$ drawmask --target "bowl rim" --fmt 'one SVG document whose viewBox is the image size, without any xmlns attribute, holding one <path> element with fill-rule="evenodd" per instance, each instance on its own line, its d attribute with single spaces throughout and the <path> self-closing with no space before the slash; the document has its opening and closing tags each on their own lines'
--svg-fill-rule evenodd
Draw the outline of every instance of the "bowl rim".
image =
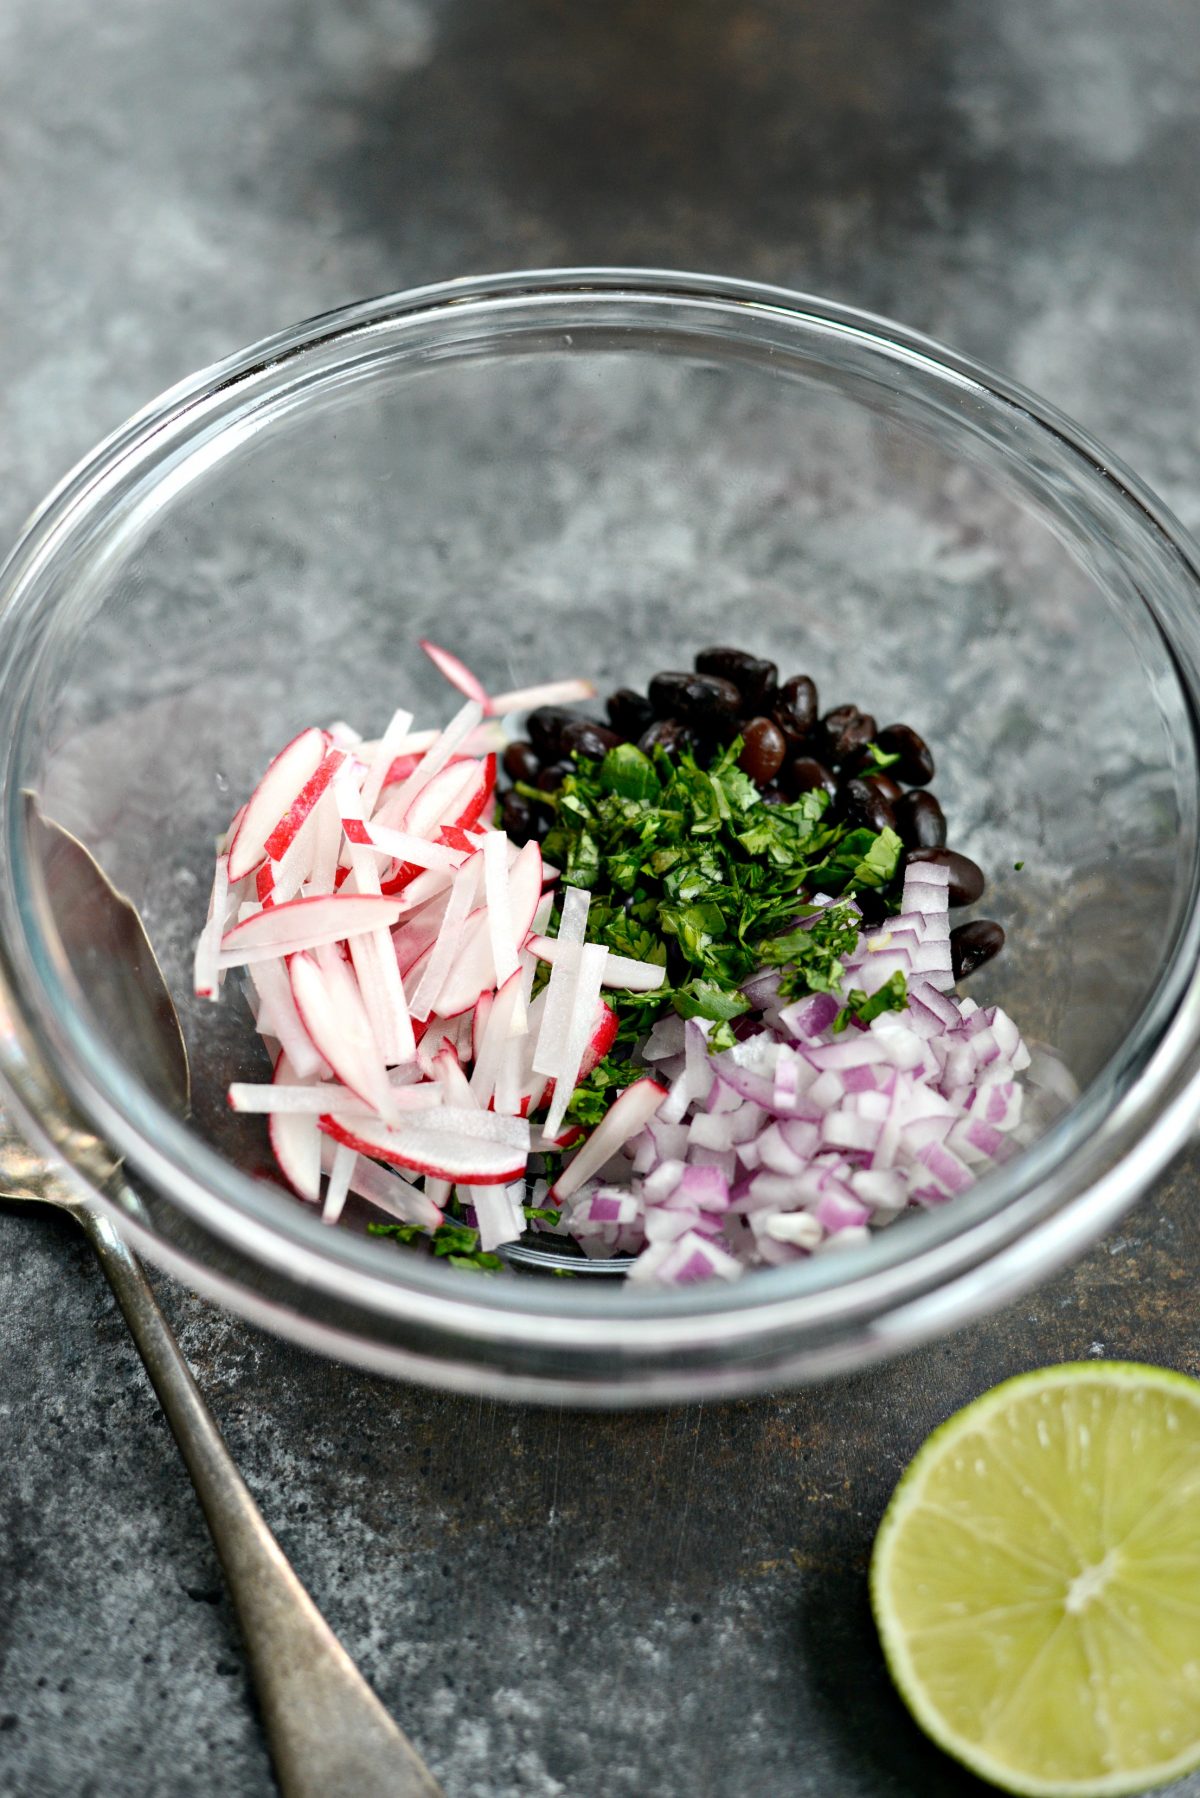
<svg viewBox="0 0 1200 1798">
<path fill-rule="evenodd" d="M 709 1344 L 748 1342 L 767 1332 L 852 1324 L 930 1295 L 1007 1254 L 1027 1284 L 1048 1266 L 1031 1249 L 1050 1232 L 1063 1260 L 1138 1195 L 1190 1129 L 1200 1028 L 1200 916 L 1192 905 L 1172 963 L 1159 979 L 1154 1041 L 1135 1042 L 1145 1015 L 1125 1043 L 1137 1068 L 1122 1089 L 1104 1094 L 1102 1070 L 1077 1106 L 1032 1148 L 951 1207 L 904 1224 L 905 1249 L 889 1231 L 845 1255 L 756 1273 L 751 1281 L 679 1291 L 599 1292 L 592 1283 L 468 1282 L 452 1270 L 380 1251 L 380 1244 L 321 1227 L 311 1210 L 240 1173 L 154 1104 L 120 1068 L 96 1079 L 101 1057 L 78 1002 L 48 1018 L 43 992 L 49 979 L 74 1001 L 69 977 L 40 942 L 35 905 L 13 893 L 28 873 L 11 780 L 14 727 L 2 746 L 6 872 L 0 884 L 0 1024 L 0 1079 L 26 1129 L 65 1159 L 89 1201 L 128 1216 L 132 1199 L 115 1200 L 79 1139 L 96 1134 L 144 1178 L 252 1257 L 319 1288 L 354 1278 L 362 1306 L 465 1341 L 489 1340 L 498 1351 L 533 1332 L 545 1347 L 590 1352 L 602 1322 L 607 1353 L 664 1352 L 694 1344 L 701 1327 Z M 599 268 L 519 271 L 427 285 L 321 313 L 193 374 L 144 407 L 79 463 L 37 509 L 0 574 L 0 693 L 10 686 L 29 620 L 20 613 L 39 576 L 80 522 L 101 512 L 116 482 L 204 429 L 212 405 L 240 394 L 248 405 L 262 404 L 306 357 L 440 316 L 605 297 L 627 304 L 691 303 L 855 340 L 895 370 L 917 363 L 991 406 L 1015 407 L 1068 450 L 1085 478 L 1115 492 L 1170 551 L 1200 594 L 1200 552 L 1152 493 L 1076 424 L 1017 385 L 920 333 L 869 312 L 775 286 L 674 270 Z M 1200 630 L 1182 648 L 1158 619 L 1194 722 L 1200 678 Z M 1119 1194 L 1103 1161 L 1107 1152 L 1126 1173 Z M 151 1136 L 130 1120 L 138 1109 L 156 1126 Z M 1084 1178 L 1068 1188 L 1060 1177 L 1070 1165 Z M 137 1232 L 154 1254 L 154 1239 L 142 1225 Z M 1102 1180 L 1105 1202 L 1087 1206 Z"/>
</svg>

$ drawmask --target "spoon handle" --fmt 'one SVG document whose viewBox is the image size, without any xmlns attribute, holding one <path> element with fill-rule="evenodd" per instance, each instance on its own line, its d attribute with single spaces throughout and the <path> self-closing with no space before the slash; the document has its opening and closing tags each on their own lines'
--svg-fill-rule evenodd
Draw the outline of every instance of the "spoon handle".
<svg viewBox="0 0 1200 1798">
<path fill-rule="evenodd" d="M 200 1393 L 138 1260 L 106 1219 L 82 1210 L 77 1212 L 126 1319 L 200 1498 L 237 1612 L 252 1669 L 280 1789 L 285 1798 L 444 1798 L 443 1790 L 364 1680 L 310 1598 L 272 1535 L 233 1462 L 215 1420 Z"/>
</svg>

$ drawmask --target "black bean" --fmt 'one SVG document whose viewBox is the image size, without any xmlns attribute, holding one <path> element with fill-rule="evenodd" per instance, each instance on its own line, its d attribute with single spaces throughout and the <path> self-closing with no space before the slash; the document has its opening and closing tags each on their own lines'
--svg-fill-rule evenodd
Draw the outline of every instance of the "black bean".
<svg viewBox="0 0 1200 1798">
<path fill-rule="evenodd" d="M 892 807 L 885 795 L 866 781 L 851 779 L 840 786 L 836 802 L 839 816 L 856 828 L 864 828 L 876 832 L 895 828 L 895 819 Z"/>
<path fill-rule="evenodd" d="M 881 893 L 873 888 L 863 886 L 856 889 L 854 896 L 864 923 L 868 925 L 873 925 L 883 922 L 888 915 L 888 906 Z"/>
<path fill-rule="evenodd" d="M 512 781 L 519 781 L 531 784 L 536 780 L 541 768 L 541 761 L 529 743 L 522 741 L 515 741 L 508 744 L 503 754 L 503 767 L 505 772 Z"/>
<path fill-rule="evenodd" d="M 713 676 L 691 672 L 661 672 L 652 678 L 649 685 L 649 700 L 658 719 L 672 718 L 714 731 L 723 723 L 735 720 L 742 708 L 741 694 L 733 683 Z"/>
<path fill-rule="evenodd" d="M 1005 932 L 1002 926 L 993 920 L 976 919 L 955 928 L 950 934 L 950 942 L 953 973 L 956 980 L 962 979 L 1000 952 L 1005 942 Z"/>
<path fill-rule="evenodd" d="M 759 796 L 761 803 L 765 805 L 775 805 L 786 803 L 787 796 L 782 788 L 775 784 L 770 784 L 762 789 Z"/>
<path fill-rule="evenodd" d="M 901 759 L 892 766 L 895 776 L 906 785 L 924 787 L 933 779 L 935 771 L 934 759 L 926 743 L 910 726 L 903 724 L 887 725 L 874 739 L 880 749 L 889 754 L 898 754 Z"/>
<path fill-rule="evenodd" d="M 779 673 L 775 664 L 731 647 L 711 647 L 698 653 L 693 661 L 697 672 L 718 677 L 733 683 L 739 689 L 745 709 L 753 710 L 763 705 L 776 686 Z"/>
<path fill-rule="evenodd" d="M 675 719 L 661 719 L 654 722 L 639 739 L 637 746 L 644 754 L 652 755 L 656 748 L 661 748 L 672 758 L 678 757 L 685 748 L 697 748 L 696 738 L 692 730 Z"/>
<path fill-rule="evenodd" d="M 982 896 L 986 883 L 984 873 L 974 861 L 958 852 L 942 846 L 910 850 L 906 859 L 909 865 L 924 863 L 947 867 L 949 871 L 949 902 L 952 907 L 973 904 Z"/>
<path fill-rule="evenodd" d="M 564 759 L 545 767 L 538 776 L 535 784 L 541 792 L 552 793 L 558 790 L 568 776 L 573 775 L 577 772 L 575 765 L 572 761 Z"/>
<path fill-rule="evenodd" d="M 822 718 L 822 728 L 828 750 L 828 757 L 835 764 L 845 763 L 876 736 L 876 721 L 872 715 L 861 712 L 857 707 L 848 704 L 833 708 Z"/>
<path fill-rule="evenodd" d="M 561 734 L 562 750 L 568 754 L 577 753 L 595 761 L 601 761 L 611 748 L 618 747 L 622 740 L 616 733 L 590 719 L 576 718 L 564 728 Z"/>
<path fill-rule="evenodd" d="M 543 763 L 557 759 L 562 755 L 562 733 L 567 726 L 577 721 L 577 715 L 560 707 L 542 706 L 530 713 L 527 722 L 528 735 L 534 750 Z"/>
<path fill-rule="evenodd" d="M 780 686 L 774 696 L 770 707 L 772 716 L 789 740 L 796 742 L 809 736 L 817 722 L 818 710 L 818 697 L 815 683 L 806 674 L 792 677 Z"/>
<path fill-rule="evenodd" d="M 612 729 L 628 741 L 636 741 L 653 721 L 654 713 L 648 698 L 632 689 L 622 688 L 611 694 L 606 701 L 606 711 Z"/>
<path fill-rule="evenodd" d="M 830 770 L 814 758 L 801 756 L 795 759 L 788 765 L 784 779 L 785 789 L 795 798 L 810 790 L 824 789 L 832 801 L 837 792 L 837 780 Z"/>
<path fill-rule="evenodd" d="M 874 787 L 883 794 L 890 804 L 894 807 L 905 797 L 903 788 L 887 771 L 876 771 L 859 776 L 868 784 Z"/>
<path fill-rule="evenodd" d="M 516 844 L 524 845 L 534 833 L 535 811 L 530 802 L 514 791 L 509 791 L 503 798 L 501 809 L 501 827 Z"/>
<path fill-rule="evenodd" d="M 739 765 L 761 788 L 773 781 L 783 764 L 787 748 L 787 741 L 779 727 L 770 719 L 756 716 L 742 727 L 744 746 L 739 759 Z"/>
<path fill-rule="evenodd" d="M 947 828 L 945 816 L 935 795 L 926 791 L 917 791 L 905 794 L 896 806 L 897 829 L 908 849 L 945 847 Z"/>
</svg>

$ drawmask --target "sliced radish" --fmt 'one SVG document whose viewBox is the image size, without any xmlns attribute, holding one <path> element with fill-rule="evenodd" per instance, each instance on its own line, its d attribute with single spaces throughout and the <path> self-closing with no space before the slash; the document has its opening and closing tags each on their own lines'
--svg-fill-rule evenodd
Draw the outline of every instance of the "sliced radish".
<svg viewBox="0 0 1200 1798">
<path fill-rule="evenodd" d="M 294 899 L 284 904 L 251 913 L 224 933 L 221 942 L 221 960 L 223 967 L 242 965 L 262 950 L 275 957 L 295 953 L 396 924 L 401 910 L 394 900 L 380 896 L 349 894 Z"/>
<path fill-rule="evenodd" d="M 562 1064 L 570 1024 L 573 996 L 578 974 L 578 951 L 585 940 L 590 894 L 585 888 L 571 887 L 564 894 L 557 942 L 575 947 L 575 955 L 562 954 L 552 967 L 550 980 L 546 989 L 547 999 L 532 1065 L 533 1071 L 554 1078 Z"/>
<path fill-rule="evenodd" d="M 486 1253 L 492 1252 L 506 1242 L 517 1240 L 525 1229 L 525 1219 L 522 1202 L 524 1195 L 524 1182 L 520 1181 L 503 1187 L 472 1184 L 466 1187 L 466 1196 L 475 1212 L 479 1233 L 479 1247 Z"/>
<path fill-rule="evenodd" d="M 552 1138 L 558 1136 L 565 1120 L 565 1112 L 573 1094 L 587 1049 L 599 997 L 607 951 L 603 944 L 586 943 L 581 947 L 572 998 L 572 1011 L 560 1061 L 554 1072 L 555 1090 L 544 1128 L 545 1134 Z"/>
<path fill-rule="evenodd" d="M 372 823 L 364 826 L 364 840 L 367 845 L 401 865 L 410 865 L 417 869 L 438 869 L 452 872 L 461 864 L 467 851 L 462 848 L 432 841 L 422 837 Z"/>
<path fill-rule="evenodd" d="M 264 850 L 267 857 L 274 862 L 280 861 L 310 816 L 322 795 L 347 759 L 346 751 L 332 748 L 323 758 L 319 765 L 265 841 Z"/>
<path fill-rule="evenodd" d="M 389 800 L 389 805 L 394 803 L 402 818 L 413 803 L 417 794 L 445 767 L 470 734 L 482 721 L 483 709 L 479 702 L 472 700 L 466 703 L 444 729 L 440 732 L 415 768 Z"/>
<path fill-rule="evenodd" d="M 473 857 L 457 873 L 435 942 L 413 973 L 415 983 L 409 1008 L 414 1018 L 428 1017 L 435 1009 L 439 994 L 454 961 L 461 951 L 477 879 Z M 472 1004 L 485 983 L 481 982 L 472 999 Z"/>
<path fill-rule="evenodd" d="M 609 951 L 604 973 L 604 986 L 632 991 L 645 992 L 656 991 L 666 982 L 666 966 L 617 955 Z M 575 945 L 563 943 L 562 937 L 555 939 L 532 934 L 528 940 L 528 947 L 537 957 L 553 966 L 565 956 L 568 960 L 575 951 Z"/>
<path fill-rule="evenodd" d="M 585 679 L 565 679 L 524 688 L 511 690 L 492 696 L 488 703 L 488 709 L 491 714 L 501 716 L 510 713 L 521 713 L 545 705 L 564 705 L 594 698 L 597 690 L 594 683 Z"/>
<path fill-rule="evenodd" d="M 302 1113 L 314 1116 L 332 1112 L 338 1115 L 357 1115 L 368 1110 L 360 1096 L 350 1088 L 330 1081 L 290 1084 L 282 1083 L 277 1075 L 271 1084 L 236 1082 L 229 1085 L 227 1097 L 231 1109 L 248 1114 Z M 427 1082 L 402 1087 L 390 1086 L 387 1107 L 390 1114 L 431 1109 L 444 1103 L 442 1090 L 434 1083 Z"/>
<path fill-rule="evenodd" d="M 271 762 L 247 804 L 242 819 L 229 848 L 229 878 L 235 882 L 255 870 L 264 857 L 268 838 L 292 807 L 325 758 L 327 743 L 325 733 L 314 727 L 301 732 Z"/>
<path fill-rule="evenodd" d="M 644 1076 L 622 1091 L 605 1116 L 550 1189 L 551 1199 L 559 1204 L 577 1190 L 584 1182 L 602 1169 L 611 1156 L 642 1129 L 656 1113 L 667 1095 L 666 1089 L 653 1079 Z"/>
<path fill-rule="evenodd" d="M 485 712 L 491 709 L 486 691 L 482 683 L 457 656 L 426 639 L 419 639 L 419 646 L 446 680 L 468 698 L 478 702 Z"/>
<path fill-rule="evenodd" d="M 219 998 L 220 983 L 219 952 L 228 914 L 230 895 L 227 854 L 219 854 L 216 859 L 214 876 L 206 923 L 197 941 L 194 964 L 194 989 L 197 996 L 214 1000 Z"/>
<path fill-rule="evenodd" d="M 321 965 L 312 955 L 305 953 L 293 956 L 288 969 L 297 1011 L 316 1049 L 342 1083 L 353 1091 L 375 1112 L 387 1113 L 390 1094 L 381 1053 L 356 981 L 338 954 L 332 952 Z"/>
<path fill-rule="evenodd" d="M 261 1032 L 275 1037 L 299 1079 L 307 1081 L 329 1073 L 328 1067 L 312 1042 L 296 1009 L 286 965 L 282 960 L 274 958 L 253 964 L 247 971 L 259 1001 L 258 1021 Z"/>
<path fill-rule="evenodd" d="M 315 1203 L 320 1198 L 321 1138 L 315 1114 L 277 1113 L 269 1117 L 268 1128 L 269 1139 L 276 1161 L 288 1182 L 301 1197 Z M 282 1085 L 296 1085 L 302 1077 L 283 1053 L 275 1066 L 274 1079 Z"/>
<path fill-rule="evenodd" d="M 350 1190 L 393 1217 L 432 1232 L 443 1222 L 442 1211 L 427 1192 L 422 1192 L 399 1175 L 382 1167 L 374 1161 L 357 1154 L 350 1178 Z M 317 1132 L 321 1148 L 321 1165 L 329 1172 L 340 1147 L 332 1139 Z"/>
<path fill-rule="evenodd" d="M 483 847 L 484 887 L 495 984 L 498 989 L 518 973 L 518 949 L 524 937 L 514 938 L 512 911 L 509 886 L 509 869 L 506 838 L 501 832 L 491 832 L 485 839 Z M 538 889 L 540 895 L 540 867 Z"/>
<path fill-rule="evenodd" d="M 495 1118 L 495 1114 L 452 1112 L 448 1109 L 426 1113 L 419 1122 L 408 1122 L 393 1128 L 380 1122 L 364 1119 L 348 1124 L 329 1116 L 320 1119 L 319 1129 L 362 1154 L 380 1158 L 439 1179 L 483 1185 L 506 1184 L 524 1176 L 529 1142 L 520 1146 L 487 1138 L 461 1126 L 463 1118 L 483 1124 Z M 457 1127 L 430 1129 L 432 1121 L 452 1119 L 460 1120 Z"/>
<path fill-rule="evenodd" d="M 456 954 L 447 970 L 430 1006 L 444 1016 L 458 1016 L 473 1008 L 482 992 L 494 989 L 496 982 L 488 912 L 486 906 L 476 911 L 466 920 Z M 525 845 L 509 872 L 508 889 L 510 916 L 509 939 L 516 951 L 524 941 L 540 896 L 541 855 L 537 843 Z"/>
<path fill-rule="evenodd" d="M 515 1012 L 522 1006 L 522 971 L 518 968 L 485 1004 L 482 996 L 475 1010 L 476 1022 L 482 1010 L 485 1021 L 479 1030 L 474 1053 L 474 1065 L 469 1084 L 471 1095 L 478 1105 L 487 1106 L 494 1097 L 502 1059 L 519 1040 L 513 1029 Z M 505 1109 L 497 1103 L 497 1111 Z"/>
<path fill-rule="evenodd" d="M 322 1211 L 322 1222 L 331 1225 L 336 1223 L 339 1219 L 349 1192 L 351 1181 L 358 1158 L 357 1151 L 344 1145 L 338 1145 L 328 1176 L 326 1193 Z"/>
<path fill-rule="evenodd" d="M 362 785 L 363 816 L 369 820 L 373 814 L 402 742 L 406 739 L 413 721 L 412 713 L 399 708 L 391 718 L 381 738 L 368 756 L 368 770 Z"/>
</svg>

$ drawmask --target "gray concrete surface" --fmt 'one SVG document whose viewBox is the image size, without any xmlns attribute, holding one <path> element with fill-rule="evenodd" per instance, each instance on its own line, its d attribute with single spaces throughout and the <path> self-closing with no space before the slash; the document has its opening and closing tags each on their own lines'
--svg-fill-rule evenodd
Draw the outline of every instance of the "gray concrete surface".
<svg viewBox="0 0 1200 1798">
<path fill-rule="evenodd" d="M 291 319 L 364 294 L 484 268 L 598 260 L 706 267 L 799 285 L 899 316 L 1015 374 L 1075 415 L 1136 467 L 1193 528 L 1200 526 L 1200 249 L 1194 200 L 1200 141 L 1200 17 L 1170 0 L 1011 0 L 1011 4 L 667 0 L 585 7 L 562 0 L 157 1 L 9 0 L 0 9 L 0 537 L 8 542 L 46 486 L 129 411 L 192 368 Z M 161 1294 L 250 1484 L 324 1611 L 456 1798 L 919 1798 L 981 1790 L 925 1745 L 890 1693 L 867 1615 L 863 1575 L 874 1528 L 899 1470 L 932 1425 L 999 1377 L 1048 1361 L 1093 1354 L 1145 1357 L 1199 1374 L 1195 1163 L 1185 1163 L 1075 1270 L 983 1326 L 838 1387 L 749 1404 L 619 1418 L 508 1409 L 395 1388 L 280 1345 L 160 1279 Z M 10 1210 L 0 1215 L 0 1792 L 32 1798 L 270 1793 L 272 1780 L 214 1555 L 170 1438 L 89 1252 L 66 1223 Z"/>
</svg>

